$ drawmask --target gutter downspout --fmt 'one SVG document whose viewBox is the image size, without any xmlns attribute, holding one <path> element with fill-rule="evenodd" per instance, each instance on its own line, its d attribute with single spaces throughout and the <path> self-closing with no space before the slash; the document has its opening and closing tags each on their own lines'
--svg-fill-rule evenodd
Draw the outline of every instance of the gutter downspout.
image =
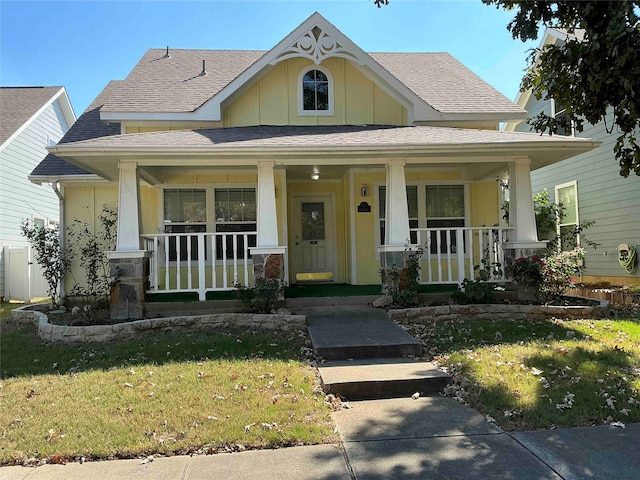
<svg viewBox="0 0 640 480">
<path fill-rule="evenodd" d="M 51 183 L 52 188 L 59 200 L 59 241 L 61 249 L 64 250 L 65 243 L 64 230 L 65 226 L 64 207 L 64 197 L 59 188 L 59 180 Z M 60 286 L 60 291 L 59 295 L 61 305 L 65 295 L 64 287 L 65 283 L 65 277 L 63 277 Z"/>
</svg>

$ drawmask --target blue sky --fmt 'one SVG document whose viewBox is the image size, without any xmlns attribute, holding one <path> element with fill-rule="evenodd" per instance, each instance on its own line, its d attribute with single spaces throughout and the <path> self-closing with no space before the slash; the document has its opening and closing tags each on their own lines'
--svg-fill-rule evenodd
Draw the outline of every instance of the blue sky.
<svg viewBox="0 0 640 480">
<path fill-rule="evenodd" d="M 314 12 L 318 11 L 365 51 L 447 51 L 510 99 L 515 99 L 526 62 L 527 51 L 538 44 L 513 40 L 506 28 L 511 14 L 482 4 L 480 0 L 392 0 L 389 6 L 377 9 L 371 0 L 219 1 L 211 0 L 189 1 L 14 1 L 0 0 L 0 82 L 3 86 L 34 85 L 65 85 L 78 116 L 111 79 L 124 79 L 143 54 L 150 48 L 235 49 L 269 50 Z"/>
</svg>

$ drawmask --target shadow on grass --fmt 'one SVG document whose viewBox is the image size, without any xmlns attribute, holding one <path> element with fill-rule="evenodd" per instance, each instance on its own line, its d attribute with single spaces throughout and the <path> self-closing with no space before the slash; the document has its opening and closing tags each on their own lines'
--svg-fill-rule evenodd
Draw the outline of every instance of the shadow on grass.
<svg viewBox="0 0 640 480">
<path fill-rule="evenodd" d="M 467 399 L 476 411 L 462 405 L 451 398 L 439 397 L 352 403 L 352 409 L 335 413 L 348 457 L 354 466 L 356 476 L 361 479 L 386 478 L 420 479 L 425 478 L 456 478 L 557 479 L 558 466 L 564 468 L 565 477 L 635 479 L 640 465 L 640 436 L 612 427 L 602 427 L 608 434 L 600 439 L 596 433 L 568 437 L 560 430 L 533 433 L 549 434 L 550 442 L 538 450 L 487 423 L 485 415 L 490 415 L 506 430 L 524 430 L 568 426 L 602 425 L 603 421 L 640 422 L 640 404 L 627 401 L 631 396 L 640 400 L 637 389 L 640 359 L 636 341 L 628 351 L 605 338 L 591 338 L 572 327 L 572 322 L 526 321 L 526 328 L 519 328 L 520 322 L 480 321 L 451 322 L 437 333 L 431 323 L 421 334 L 436 342 L 441 353 L 459 352 L 449 360 L 460 365 L 460 371 L 471 394 Z M 475 347 L 488 347 L 489 354 L 498 353 L 490 363 L 511 361 L 515 377 L 535 382 L 533 399 L 524 403 L 516 392 L 517 384 L 497 380 L 503 371 L 493 368 L 494 381 L 487 384 L 481 369 L 474 369 L 478 364 Z M 531 347 L 522 357 L 512 358 L 503 350 L 518 346 Z M 552 461 L 543 464 L 544 454 L 544 447 Z M 628 323 L 617 326 L 632 333 Z"/>
<path fill-rule="evenodd" d="M 120 342 L 68 345 L 43 343 L 36 333 L 34 326 L 10 324 L 5 322 L 2 326 L 2 334 L 0 340 L 0 373 L 2 379 L 32 375 L 61 374 L 151 364 L 155 365 L 206 360 L 241 360 L 254 358 L 288 360 L 300 360 L 304 339 L 298 337 L 297 333 L 273 334 L 246 332 L 203 332 L 151 335 L 146 338 Z"/>
</svg>

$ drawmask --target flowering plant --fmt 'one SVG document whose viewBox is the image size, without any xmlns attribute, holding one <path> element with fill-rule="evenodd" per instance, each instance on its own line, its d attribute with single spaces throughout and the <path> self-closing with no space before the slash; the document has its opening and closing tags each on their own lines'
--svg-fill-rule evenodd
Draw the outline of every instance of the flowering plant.
<svg viewBox="0 0 640 480">
<path fill-rule="evenodd" d="M 539 287 L 543 280 L 543 270 L 545 263 L 542 259 L 535 255 L 530 257 L 521 257 L 516 259 L 513 264 L 508 270 L 508 272 L 514 280 L 519 284 L 530 286 Z"/>
<path fill-rule="evenodd" d="M 569 251 L 562 251 L 556 254 L 546 257 L 542 271 L 543 281 L 541 287 L 541 292 L 548 297 L 556 297 L 562 295 L 566 287 L 570 286 L 571 277 L 575 276 L 583 266 L 585 255 L 584 248 L 577 247 Z"/>
</svg>

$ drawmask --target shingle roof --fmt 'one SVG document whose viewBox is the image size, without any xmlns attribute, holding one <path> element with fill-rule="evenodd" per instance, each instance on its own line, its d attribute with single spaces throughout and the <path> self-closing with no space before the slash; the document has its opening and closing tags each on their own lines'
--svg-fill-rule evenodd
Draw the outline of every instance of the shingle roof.
<svg viewBox="0 0 640 480">
<path fill-rule="evenodd" d="M 463 145 L 530 143 L 569 142 L 584 143 L 585 139 L 578 138 L 541 135 L 534 133 L 511 132 L 426 126 L 372 126 L 270 126 L 238 127 L 217 129 L 160 131 L 147 133 L 118 135 L 77 142 L 72 146 L 100 149 L 178 149 L 203 148 L 211 151 L 248 148 L 275 149 L 312 149 L 319 151 L 337 146 L 343 148 L 351 147 L 362 148 L 374 147 L 423 146 L 445 146 L 458 148 Z"/>
<path fill-rule="evenodd" d="M 168 113 L 193 112 L 226 86 L 267 52 L 263 51 L 193 50 L 176 49 L 170 51 L 170 57 L 166 57 L 166 51 L 161 49 L 151 49 L 142 58 L 103 108 L 103 112 Z M 525 113 L 524 111 L 447 53 L 370 53 L 371 57 L 427 103 L 439 111 L 445 113 Z M 207 75 L 200 75 L 205 59 Z"/>
<path fill-rule="evenodd" d="M 369 55 L 427 103 L 437 110 L 444 113 L 503 113 L 508 112 L 523 113 L 522 109 L 512 102 L 448 53 L 370 53 Z"/>
<path fill-rule="evenodd" d="M 64 87 L 58 86 L 45 87 L 40 86 L 34 87 L 0 87 L 0 145 L 4 144 L 8 139 L 57 93 Z"/>
<path fill-rule="evenodd" d="M 66 133 L 57 145 L 108 136 L 112 133 L 110 127 L 100 120 L 100 109 L 117 88 L 121 81 L 110 81 L 92 103 L 88 107 Z M 49 153 L 32 172 L 30 176 L 48 176 L 85 175 L 90 173 L 83 169 L 75 166 L 60 158 L 53 154 Z"/>
<path fill-rule="evenodd" d="M 221 90 L 264 54 L 264 51 L 187 50 L 183 49 L 172 49 L 167 59 L 165 50 L 151 48 L 141 59 L 123 82 L 121 86 L 102 109 L 106 112 L 143 112 L 148 113 L 165 112 L 169 113 L 194 111 Z M 201 75 L 203 59 L 205 62 L 207 75 Z"/>
</svg>

